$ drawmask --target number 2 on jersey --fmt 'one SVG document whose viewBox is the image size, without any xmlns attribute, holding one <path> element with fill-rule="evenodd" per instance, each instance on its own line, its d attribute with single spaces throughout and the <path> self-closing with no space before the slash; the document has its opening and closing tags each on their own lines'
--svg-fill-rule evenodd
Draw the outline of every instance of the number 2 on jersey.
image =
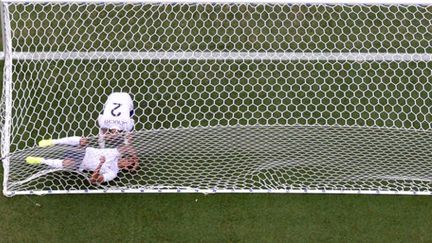
<svg viewBox="0 0 432 243">
<path fill-rule="evenodd" d="M 111 110 L 111 114 L 115 117 L 117 117 L 121 115 L 121 112 L 114 113 L 116 110 L 120 108 L 122 104 L 120 103 L 112 103 L 116 106 Z"/>
</svg>

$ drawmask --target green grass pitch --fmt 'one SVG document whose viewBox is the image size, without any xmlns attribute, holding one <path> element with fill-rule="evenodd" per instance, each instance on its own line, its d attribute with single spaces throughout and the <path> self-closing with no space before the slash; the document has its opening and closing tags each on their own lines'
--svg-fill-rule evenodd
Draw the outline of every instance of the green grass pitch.
<svg viewBox="0 0 432 243">
<path fill-rule="evenodd" d="M 8 242 L 429 242 L 432 238 L 432 202 L 430 197 L 331 195 L 295 195 L 291 194 L 275 195 L 237 195 L 163 194 L 133 195 L 129 194 L 111 195 L 69 195 L 34 197 L 21 196 L 10 198 L 0 197 L 0 212 L 3 216 L 0 222 L 1 242 Z"/>
</svg>

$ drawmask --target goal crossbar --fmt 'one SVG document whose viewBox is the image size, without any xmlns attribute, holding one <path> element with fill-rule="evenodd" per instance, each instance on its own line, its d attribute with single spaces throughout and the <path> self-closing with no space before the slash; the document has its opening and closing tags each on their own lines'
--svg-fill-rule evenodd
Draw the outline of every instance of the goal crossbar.
<svg viewBox="0 0 432 243">
<path fill-rule="evenodd" d="M 432 60 L 432 54 L 426 53 L 355 53 L 345 52 L 339 53 L 323 52 L 319 53 L 311 52 L 14 52 L 11 58 L 19 60 L 72 60 L 77 59 L 88 60 L 111 59 L 136 60 L 189 60 L 189 59 L 196 60 L 270 60 L 293 61 L 383 61 L 422 61 L 427 62 Z"/>
</svg>

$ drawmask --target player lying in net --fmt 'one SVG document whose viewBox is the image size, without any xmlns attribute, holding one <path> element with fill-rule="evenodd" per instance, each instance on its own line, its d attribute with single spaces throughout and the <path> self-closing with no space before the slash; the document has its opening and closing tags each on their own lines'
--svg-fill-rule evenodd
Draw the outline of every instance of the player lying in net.
<svg viewBox="0 0 432 243">
<path fill-rule="evenodd" d="M 103 148 L 115 148 L 122 146 L 121 152 L 122 150 L 121 158 L 127 158 L 130 164 L 122 169 L 134 170 L 133 171 L 137 169 L 139 165 L 139 160 L 137 156 L 136 150 L 132 145 L 132 136 L 131 132 L 134 127 L 134 120 L 131 118 L 134 110 L 133 101 L 128 93 L 116 92 L 109 95 L 105 104 L 103 113 L 98 118 L 99 131 L 98 144 L 94 144 L 91 139 L 77 136 L 57 139 L 48 139 L 39 141 L 38 145 L 41 147 L 47 147 L 57 145 L 69 145 L 83 148 L 89 146 Z"/>
<path fill-rule="evenodd" d="M 117 177 L 119 171 L 128 167 L 131 163 L 130 158 L 122 158 L 122 154 L 127 153 L 123 150 L 128 148 L 124 146 L 120 146 L 117 148 L 101 148 L 103 149 L 89 147 L 76 151 L 72 154 L 66 154 L 64 159 L 48 159 L 40 157 L 26 157 L 26 163 L 33 165 L 41 165 L 39 164 L 47 165 L 53 168 L 69 169 L 83 171 L 91 171 L 90 182 L 94 184 L 97 184 L 110 181 Z"/>
<path fill-rule="evenodd" d="M 112 93 L 108 98 L 105 104 L 103 113 L 99 116 L 98 121 L 99 129 L 98 144 L 93 143 L 91 139 L 83 137 L 69 137 L 57 139 L 46 139 L 39 142 L 39 147 L 47 147 L 57 145 L 69 145 L 71 146 L 61 159 L 57 159 L 38 157 L 27 157 L 26 162 L 33 165 L 44 164 L 54 168 L 60 168 L 84 170 L 93 172 L 90 178 L 92 183 L 99 183 L 109 181 L 115 178 L 120 170 L 124 169 L 129 170 L 137 170 L 139 162 L 135 148 L 131 144 L 132 141 L 131 132 L 134 126 L 134 121 L 132 118 L 134 108 L 132 99 L 128 93 Z"/>
</svg>

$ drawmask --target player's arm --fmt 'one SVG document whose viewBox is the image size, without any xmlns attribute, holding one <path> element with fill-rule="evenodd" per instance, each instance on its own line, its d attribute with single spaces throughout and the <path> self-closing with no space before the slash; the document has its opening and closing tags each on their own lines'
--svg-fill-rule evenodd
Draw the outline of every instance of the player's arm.
<svg viewBox="0 0 432 243">
<path fill-rule="evenodd" d="M 98 172 L 93 173 L 90 179 L 91 183 L 94 184 L 99 184 L 101 183 L 110 181 L 117 177 L 117 173 L 111 170 L 103 173 Z"/>
<path fill-rule="evenodd" d="M 101 172 L 101 168 L 105 162 L 105 157 L 103 156 L 101 156 L 99 165 L 98 165 L 96 169 L 93 173 L 90 179 L 91 183 L 95 184 L 99 184 L 105 182 L 110 181 L 117 177 L 117 174 L 118 170 L 110 169 L 109 167 L 103 170 L 103 172 Z"/>
<path fill-rule="evenodd" d="M 100 162 L 96 168 L 93 172 L 90 178 L 91 183 L 96 184 L 104 182 L 104 177 L 100 172 L 101 168 L 105 162 L 106 160 L 104 156 L 102 156 L 99 158 Z"/>
<path fill-rule="evenodd" d="M 107 182 L 112 180 L 117 177 L 117 173 L 111 170 L 110 170 L 106 172 L 104 172 L 104 173 L 100 175 L 102 182 Z"/>
<path fill-rule="evenodd" d="M 126 158 L 128 161 L 128 165 L 127 167 L 121 169 L 126 169 L 131 170 L 133 171 L 138 169 L 139 165 L 139 158 L 137 154 L 137 150 L 131 145 L 124 145 L 119 148 L 119 152 L 120 152 L 122 158 Z"/>
<path fill-rule="evenodd" d="M 104 176 L 98 173 L 94 172 L 91 176 L 90 178 L 90 182 L 93 184 L 99 184 L 103 182 L 104 182 Z"/>
<path fill-rule="evenodd" d="M 138 169 L 139 165 L 139 159 L 136 153 L 133 153 L 135 154 L 129 155 L 129 161 L 131 161 L 132 165 L 132 169 L 130 170 L 134 171 Z"/>
</svg>

